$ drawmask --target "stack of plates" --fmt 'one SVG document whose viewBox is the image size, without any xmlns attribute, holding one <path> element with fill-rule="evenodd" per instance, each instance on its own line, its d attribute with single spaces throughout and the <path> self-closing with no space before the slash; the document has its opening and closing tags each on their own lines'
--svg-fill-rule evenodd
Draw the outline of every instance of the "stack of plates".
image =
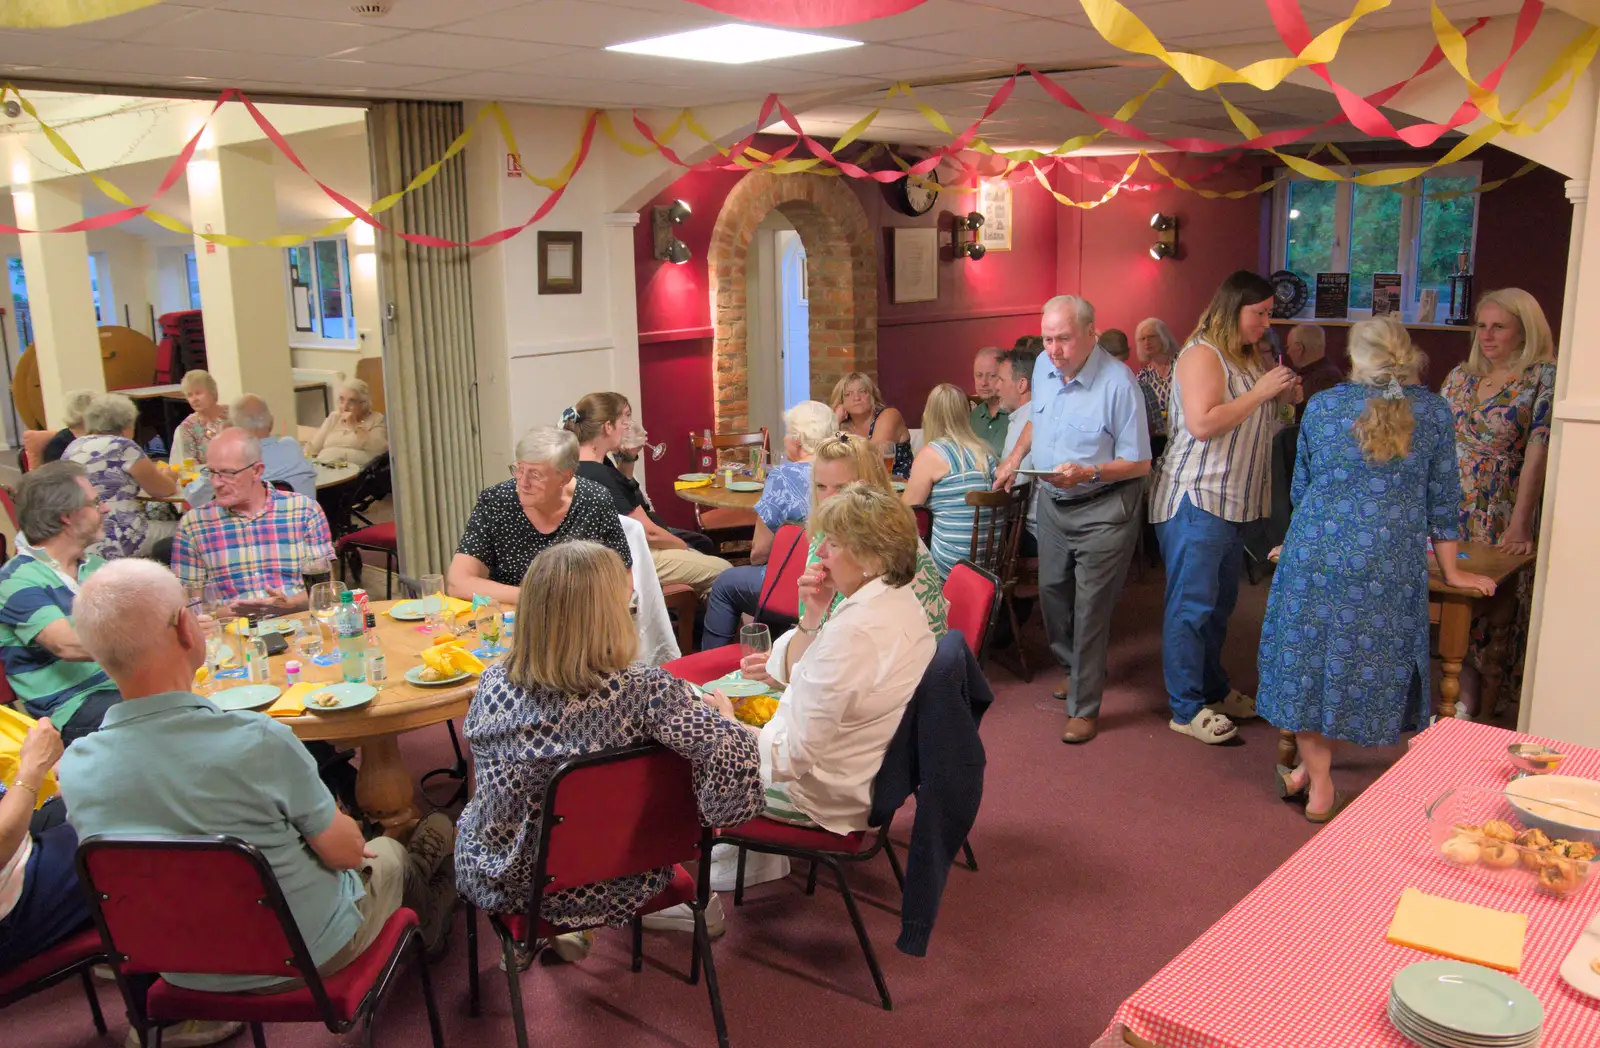
<svg viewBox="0 0 1600 1048">
<path fill-rule="evenodd" d="M 1532 1048 L 1540 1043 L 1544 1014 L 1541 1003 L 1528 989 L 1508 975 L 1479 965 L 1450 960 L 1415 963 L 1394 975 L 1388 1006 L 1389 1019 L 1400 1033 L 1424 1048 Z"/>
</svg>

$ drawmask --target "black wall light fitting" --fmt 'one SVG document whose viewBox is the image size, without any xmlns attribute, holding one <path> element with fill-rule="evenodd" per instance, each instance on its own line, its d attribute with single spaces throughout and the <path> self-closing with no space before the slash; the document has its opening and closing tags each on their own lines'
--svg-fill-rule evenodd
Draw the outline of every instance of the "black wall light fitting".
<svg viewBox="0 0 1600 1048">
<path fill-rule="evenodd" d="M 669 261 L 675 264 L 684 264 L 692 257 L 692 253 L 685 243 L 675 235 L 674 228 L 687 220 L 691 213 L 689 205 L 680 199 L 669 205 L 657 205 L 653 210 L 653 257 L 657 260 Z"/>
<path fill-rule="evenodd" d="M 978 241 L 978 231 L 984 223 L 984 216 L 980 213 L 973 211 L 964 216 L 955 216 L 952 231 L 952 246 L 954 258 L 964 257 L 969 261 L 977 261 L 983 258 L 986 253 L 986 247 Z"/>
<path fill-rule="evenodd" d="M 1158 212 L 1152 216 L 1150 224 L 1152 229 L 1158 233 L 1158 240 L 1150 249 L 1150 256 L 1157 261 L 1176 257 L 1178 245 L 1178 219 L 1174 216 L 1166 215 Z"/>
</svg>

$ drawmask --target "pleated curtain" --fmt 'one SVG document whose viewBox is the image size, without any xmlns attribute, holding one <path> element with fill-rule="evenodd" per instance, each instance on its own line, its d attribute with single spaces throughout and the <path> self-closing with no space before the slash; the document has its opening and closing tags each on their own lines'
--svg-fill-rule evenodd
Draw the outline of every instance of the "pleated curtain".
<svg viewBox="0 0 1600 1048">
<path fill-rule="evenodd" d="M 466 248 L 421 247 L 380 231 L 376 243 L 384 317 L 384 368 L 401 570 L 412 577 L 446 570 L 479 489 L 481 462 L 478 417 L 473 391 L 476 378 L 469 259 Z M 422 169 L 436 160 L 463 129 L 463 106 L 457 103 L 397 101 L 370 108 L 368 122 L 376 197 L 399 191 Z M 444 165 L 431 183 L 406 196 L 387 214 L 391 228 L 463 242 L 469 238 L 464 164 L 459 157 Z"/>
</svg>

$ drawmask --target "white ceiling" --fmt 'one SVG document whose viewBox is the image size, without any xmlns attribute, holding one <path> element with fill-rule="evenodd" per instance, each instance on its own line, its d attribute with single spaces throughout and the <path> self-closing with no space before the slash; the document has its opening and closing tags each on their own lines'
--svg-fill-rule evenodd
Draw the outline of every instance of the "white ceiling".
<svg viewBox="0 0 1600 1048">
<path fill-rule="evenodd" d="M 347 0 L 171 0 L 126 15 L 59 31 L 0 31 L 0 73 L 16 78 L 194 90 L 232 85 L 255 91 L 361 98 L 479 99 L 581 106 L 680 107 L 759 99 L 769 92 L 844 100 L 803 114 L 806 130 L 823 135 L 850 125 L 890 82 L 992 74 L 1020 62 L 1046 66 L 1125 65 L 1077 73 L 1061 81 L 1090 108 L 1111 110 L 1153 82 L 1160 70 L 1103 42 L 1074 0 L 930 0 L 904 14 L 825 32 L 866 41 L 864 47 L 746 66 L 688 62 L 607 52 L 603 46 L 729 20 L 687 0 L 394 0 L 387 17 L 355 17 Z M 1123 0 L 1168 46 L 1194 50 L 1261 41 L 1263 57 L 1283 53 L 1263 4 L 1228 0 Z M 996 119 L 990 139 L 997 146 L 1054 142 L 1095 127 L 1026 84 Z M 1155 98 L 1135 122 L 1152 133 L 1209 135 L 1230 130 L 1219 106 L 1177 84 Z M 1286 84 L 1267 97 L 1247 89 L 1235 95 L 1267 129 L 1320 121 L 1338 112 L 1327 93 Z M 976 117 L 998 82 L 929 89 L 923 97 L 957 124 Z M 938 141 L 907 101 L 899 100 L 872 138 Z M 1360 24 L 1375 28 L 1427 23 L 1428 0 L 1399 0 Z M 1457 20 L 1517 11 L 1519 0 L 1441 0 L 1445 12 Z M 1348 0 L 1311 0 L 1303 5 L 1315 33 L 1348 14 Z"/>
</svg>

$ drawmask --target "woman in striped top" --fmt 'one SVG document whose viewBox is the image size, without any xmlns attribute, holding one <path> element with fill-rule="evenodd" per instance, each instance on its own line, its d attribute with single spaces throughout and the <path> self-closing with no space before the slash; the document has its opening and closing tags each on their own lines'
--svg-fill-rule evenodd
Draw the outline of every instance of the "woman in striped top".
<svg viewBox="0 0 1600 1048">
<path fill-rule="evenodd" d="M 1266 517 L 1269 507 L 1270 443 L 1277 402 L 1290 403 L 1298 393 L 1298 375 L 1286 366 L 1263 370 L 1253 350 L 1269 327 L 1274 296 L 1273 285 L 1253 272 L 1237 271 L 1221 284 L 1175 365 L 1170 400 L 1170 438 L 1151 494 L 1150 519 L 1157 531 L 1167 575 L 1163 635 L 1163 670 L 1172 713 L 1170 728 L 1211 745 L 1228 741 L 1238 733 L 1232 721 L 1256 716 L 1254 699 L 1231 688 L 1220 661 L 1226 628 L 1237 599 L 1246 523 Z"/>
<path fill-rule="evenodd" d="M 966 394 L 953 384 L 940 384 L 930 393 L 922 418 L 927 444 L 914 458 L 903 499 L 908 506 L 926 505 L 934 519 L 929 549 L 941 575 L 946 577 L 955 564 L 969 553 L 976 509 L 965 502 L 968 492 L 991 490 L 997 465 L 992 448 L 974 433 L 969 420 L 970 411 Z"/>
</svg>

